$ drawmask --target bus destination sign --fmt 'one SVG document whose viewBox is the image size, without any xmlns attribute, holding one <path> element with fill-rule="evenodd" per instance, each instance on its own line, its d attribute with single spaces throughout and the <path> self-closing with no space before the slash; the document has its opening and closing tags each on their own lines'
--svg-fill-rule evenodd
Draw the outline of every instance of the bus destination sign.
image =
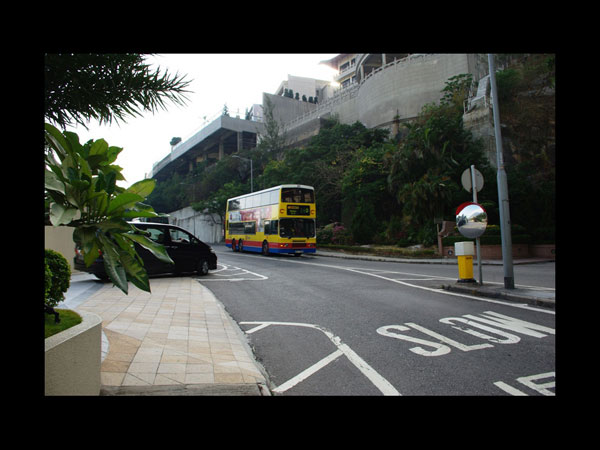
<svg viewBox="0 0 600 450">
<path fill-rule="evenodd" d="M 310 206 L 306 205 L 287 205 L 287 214 L 291 216 L 304 215 L 309 215 L 310 213 Z"/>
</svg>

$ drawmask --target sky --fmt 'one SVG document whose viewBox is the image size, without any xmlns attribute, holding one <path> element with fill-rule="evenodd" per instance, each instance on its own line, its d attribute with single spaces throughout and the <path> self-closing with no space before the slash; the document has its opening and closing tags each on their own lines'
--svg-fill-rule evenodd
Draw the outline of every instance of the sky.
<svg viewBox="0 0 600 450">
<path fill-rule="evenodd" d="M 319 63 L 332 58 L 338 54 L 160 54 L 146 56 L 146 62 L 160 68 L 162 74 L 166 68 L 170 74 L 186 75 L 186 79 L 193 80 L 188 87 L 187 102 L 182 106 L 166 100 L 166 109 L 160 109 L 152 113 L 148 112 L 140 117 L 126 117 L 125 121 L 101 126 L 95 121 L 87 122 L 88 131 L 81 125 L 66 128 L 78 134 L 81 143 L 94 139 L 104 138 L 110 146 L 124 147 L 115 163 L 122 167 L 125 180 L 118 183 L 121 187 L 126 187 L 144 178 L 151 170 L 153 164 L 166 156 L 170 151 L 170 142 L 173 137 L 180 137 L 184 141 L 202 128 L 206 120 L 210 121 L 220 115 L 226 103 L 232 118 L 239 114 L 242 119 L 246 110 L 254 104 L 262 104 L 262 92 L 273 94 L 282 82 L 292 75 L 332 81 L 336 71 Z"/>
</svg>

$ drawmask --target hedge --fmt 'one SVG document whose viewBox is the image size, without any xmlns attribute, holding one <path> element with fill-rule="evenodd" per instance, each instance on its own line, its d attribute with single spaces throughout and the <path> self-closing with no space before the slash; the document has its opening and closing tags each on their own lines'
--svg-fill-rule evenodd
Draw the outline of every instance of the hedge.
<svg viewBox="0 0 600 450">
<path fill-rule="evenodd" d="M 70 285 L 71 271 L 69 264 L 65 257 L 56 251 L 49 249 L 45 249 L 45 262 L 51 274 L 49 285 L 44 286 L 47 293 L 45 298 L 45 302 L 48 306 L 53 307 L 64 300 L 64 294 L 68 289 Z M 46 274 L 46 282 L 48 282 L 48 278 Z"/>
</svg>

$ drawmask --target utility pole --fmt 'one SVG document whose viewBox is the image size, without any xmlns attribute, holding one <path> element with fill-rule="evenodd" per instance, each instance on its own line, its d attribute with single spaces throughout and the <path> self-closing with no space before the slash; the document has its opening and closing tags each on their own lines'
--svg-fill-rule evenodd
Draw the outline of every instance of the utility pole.
<svg viewBox="0 0 600 450">
<path fill-rule="evenodd" d="M 504 287 L 507 289 L 514 289 L 514 281 L 512 251 L 512 244 L 510 220 L 508 190 L 506 172 L 504 167 L 502 142 L 500 126 L 496 80 L 495 76 L 494 55 L 488 54 L 489 73 L 490 77 L 495 137 L 497 157 L 497 174 L 498 194 L 500 221 L 502 250 L 504 273 Z"/>
</svg>

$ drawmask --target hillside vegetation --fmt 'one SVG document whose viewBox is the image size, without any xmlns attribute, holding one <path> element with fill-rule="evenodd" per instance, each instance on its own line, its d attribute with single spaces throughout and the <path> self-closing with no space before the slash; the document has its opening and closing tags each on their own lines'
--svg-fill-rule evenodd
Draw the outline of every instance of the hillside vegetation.
<svg viewBox="0 0 600 450">
<path fill-rule="evenodd" d="M 404 125 L 396 136 L 390 136 L 387 130 L 367 128 L 360 123 L 343 124 L 331 119 L 305 147 L 284 150 L 278 127 L 273 123 L 267 126 L 268 132 L 256 149 L 242 151 L 240 155 L 253 160 L 255 190 L 288 183 L 312 185 L 316 190 L 318 241 L 342 244 L 416 244 L 433 245 L 436 241 L 435 219 L 454 220 L 456 206 L 473 198 L 461 187 L 460 176 L 473 163 L 484 176 L 485 184 L 477 199 L 487 210 L 490 224 L 498 224 L 496 170 L 490 166 L 483 153 L 482 146 L 463 125 L 463 103 L 471 83 L 471 75 L 460 75 L 447 80 L 440 103 L 425 105 L 420 114 L 412 123 Z M 554 55 L 512 56 L 512 63 L 497 74 L 504 148 L 512 223 L 538 242 L 553 241 L 555 213 L 554 76 Z M 190 205 L 199 210 L 224 214 L 226 198 L 250 192 L 250 167 L 247 161 L 227 156 L 213 165 L 201 164 L 186 176 L 174 175 L 171 180 L 159 183 L 148 200 L 157 212 L 168 212 Z M 272 117 L 267 104 L 266 118 Z"/>
</svg>

